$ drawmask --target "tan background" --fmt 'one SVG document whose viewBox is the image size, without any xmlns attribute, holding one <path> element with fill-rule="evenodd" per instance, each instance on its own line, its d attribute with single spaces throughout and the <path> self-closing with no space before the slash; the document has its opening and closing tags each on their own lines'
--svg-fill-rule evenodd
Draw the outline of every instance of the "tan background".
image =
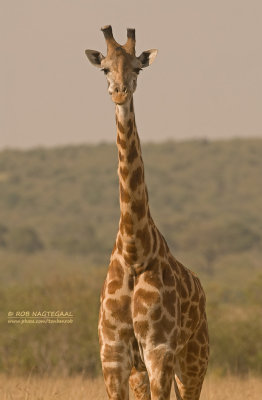
<svg viewBox="0 0 262 400">
<path fill-rule="evenodd" d="M 105 79 L 102 73 L 90 66 L 84 54 L 86 48 L 96 49 L 105 52 L 105 43 L 99 27 L 111 23 L 116 39 L 121 43 L 126 40 L 126 27 L 135 27 L 137 34 L 137 53 L 150 48 L 159 48 L 159 54 L 153 66 L 141 73 L 135 100 L 138 127 L 142 140 L 184 139 L 197 137 L 220 138 L 262 136 L 261 108 L 262 104 L 262 0 L 189 0 L 185 1 L 113 0 L 0 0 L 0 44 L 1 48 L 0 77 L 0 147 L 24 147 L 105 141 L 115 140 L 114 107 L 107 93 Z"/>
</svg>

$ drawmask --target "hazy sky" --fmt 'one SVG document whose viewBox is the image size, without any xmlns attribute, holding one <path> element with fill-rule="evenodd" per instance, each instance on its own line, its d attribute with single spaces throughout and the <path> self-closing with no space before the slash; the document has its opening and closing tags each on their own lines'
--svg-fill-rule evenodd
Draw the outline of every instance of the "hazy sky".
<svg viewBox="0 0 262 400">
<path fill-rule="evenodd" d="M 135 109 L 138 128 L 141 139 L 158 141 L 170 138 L 183 139 L 200 137 L 219 138 L 262 136 L 262 0 L 171 0 L 165 1 L 136 0 L 0 0 L 0 110 L 0 148 L 9 147 L 24 148 L 41 145 L 49 146 L 115 140 L 114 106 L 107 92 L 104 74 L 89 64 L 83 50 L 88 48 L 98 50 L 105 54 L 105 40 L 100 30 L 101 26 L 111 23 L 117 42 L 125 43 L 127 26 L 136 28 L 137 44 L 137 55 L 150 48 L 159 48 L 159 53 L 154 64 L 140 73 L 135 100 Z"/>
</svg>

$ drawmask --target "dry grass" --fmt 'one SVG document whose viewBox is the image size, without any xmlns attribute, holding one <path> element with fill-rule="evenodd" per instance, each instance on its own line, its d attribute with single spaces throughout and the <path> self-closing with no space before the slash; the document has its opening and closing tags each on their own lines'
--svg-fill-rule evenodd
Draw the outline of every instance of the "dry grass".
<svg viewBox="0 0 262 400">
<path fill-rule="evenodd" d="M 66 378 L 42 378 L 30 377 L 26 379 L 18 377 L 12 377 L 0 376 L 0 400 L 54 400 L 58 399 L 69 400 L 82 400 L 86 399 L 107 400 L 104 385 L 102 379 L 90 380 L 83 379 L 82 377 Z M 202 391 L 201 400 L 257 400 L 261 399 L 262 387 L 262 379 L 252 377 L 246 378 L 229 377 L 219 378 L 210 375 L 206 380 Z M 173 393 L 172 394 L 172 400 L 176 399 Z"/>
</svg>

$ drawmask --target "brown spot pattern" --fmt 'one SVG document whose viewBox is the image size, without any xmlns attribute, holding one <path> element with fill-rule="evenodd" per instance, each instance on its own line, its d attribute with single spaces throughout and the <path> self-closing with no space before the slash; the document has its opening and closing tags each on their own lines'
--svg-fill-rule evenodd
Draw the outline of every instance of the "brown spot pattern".
<svg viewBox="0 0 262 400">
<path fill-rule="evenodd" d="M 133 329 L 131 328 L 121 328 L 119 331 L 119 339 L 122 340 L 127 343 L 130 341 L 130 337 L 132 337 L 134 333 L 133 334 Z"/>
<path fill-rule="evenodd" d="M 168 260 L 170 265 L 172 269 L 175 273 L 179 273 L 180 271 L 180 269 L 178 267 L 177 261 L 174 257 L 170 256 L 169 255 Z"/>
<path fill-rule="evenodd" d="M 204 295 L 200 298 L 199 305 L 199 310 L 202 316 L 203 313 L 204 315 L 205 307 L 205 299 Z"/>
<path fill-rule="evenodd" d="M 163 242 L 160 237 L 159 253 L 160 256 L 163 257 L 164 257 L 165 252 L 164 254 L 164 247 Z"/>
<path fill-rule="evenodd" d="M 128 127 L 127 138 L 129 139 L 131 137 L 133 130 L 133 123 L 131 119 L 129 119 L 128 123 Z"/>
<path fill-rule="evenodd" d="M 113 362 L 111 361 L 121 362 L 123 359 L 123 354 L 124 346 L 115 344 L 113 346 L 106 344 L 105 345 L 103 351 L 103 360 Z"/>
<path fill-rule="evenodd" d="M 149 330 L 149 326 L 148 321 L 135 321 L 134 324 L 134 329 L 137 335 L 138 334 L 141 338 L 145 339 Z"/>
<path fill-rule="evenodd" d="M 157 236 L 155 231 L 155 227 L 153 226 L 152 225 L 151 230 L 153 242 L 153 248 L 152 250 L 154 254 L 156 252 L 157 244 Z M 150 219 L 150 212 L 148 208 L 149 217 Z"/>
<path fill-rule="evenodd" d="M 118 153 L 119 161 L 123 161 L 124 159 L 124 157 L 120 151 Z"/>
<path fill-rule="evenodd" d="M 115 338 L 115 333 L 116 325 L 111 324 L 109 320 L 106 319 L 105 314 L 106 313 L 103 313 L 102 322 L 102 327 L 103 335 L 109 339 L 110 340 L 114 340 Z"/>
<path fill-rule="evenodd" d="M 136 253 L 131 253 L 127 252 L 125 253 L 124 254 L 124 259 L 126 263 L 130 265 L 130 264 L 134 264 L 137 260 L 138 258 Z"/>
<path fill-rule="evenodd" d="M 181 269 L 181 273 L 185 284 L 186 289 L 189 295 L 190 292 L 191 294 L 192 288 L 191 281 L 189 273 L 189 271 L 184 268 L 181 263 L 178 262 L 179 265 Z"/>
<path fill-rule="evenodd" d="M 197 359 L 193 354 L 189 353 L 188 353 L 186 357 L 186 359 L 187 363 L 191 364 L 196 362 L 197 360 Z"/>
<path fill-rule="evenodd" d="M 142 169 L 143 168 L 139 167 L 135 170 L 134 170 L 130 179 L 130 189 L 133 191 L 135 191 L 137 188 L 142 182 Z"/>
<path fill-rule="evenodd" d="M 162 312 L 161 307 L 159 306 L 155 308 L 151 313 L 151 319 L 154 321 L 158 321 L 156 320 L 160 319 Z"/>
<path fill-rule="evenodd" d="M 207 351 L 206 346 L 202 346 L 201 349 L 200 354 L 201 358 L 205 359 L 207 356 Z"/>
<path fill-rule="evenodd" d="M 117 135 L 117 144 L 118 144 L 123 148 L 121 149 L 126 149 L 127 145 L 126 147 L 126 141 L 122 139 L 121 139 L 119 135 Z"/>
<path fill-rule="evenodd" d="M 199 343 L 204 344 L 206 343 L 207 339 L 207 327 L 206 320 L 205 322 L 204 320 L 199 328 L 196 338 L 197 339 Z"/>
<path fill-rule="evenodd" d="M 174 317 L 175 317 L 176 311 L 175 303 L 176 299 L 176 294 L 175 290 L 170 291 L 172 292 L 166 291 L 163 294 L 163 305 L 171 316 Z"/>
<path fill-rule="evenodd" d="M 192 302 L 199 302 L 199 291 L 197 286 L 195 284 L 195 290 L 193 295 L 191 299 Z"/>
<path fill-rule="evenodd" d="M 160 295 L 158 292 L 152 291 L 148 291 L 144 289 L 140 288 L 135 292 L 134 301 L 135 304 L 144 302 L 147 306 L 151 306 L 154 304 L 160 303 Z"/>
<path fill-rule="evenodd" d="M 181 297 L 187 299 L 188 297 L 187 292 L 183 284 L 182 283 L 181 281 L 180 290 Z"/>
<path fill-rule="evenodd" d="M 133 212 L 137 215 L 138 220 L 142 219 L 146 214 L 146 208 L 145 199 L 144 197 L 140 200 L 133 201 L 131 208 Z"/>
<path fill-rule="evenodd" d="M 186 302 L 182 302 L 181 305 L 181 310 L 182 314 L 185 314 L 186 313 L 188 309 L 190 304 L 189 301 L 184 301 Z"/>
<path fill-rule="evenodd" d="M 130 197 L 129 193 L 124 189 L 121 183 L 120 184 L 120 197 L 122 202 L 129 203 L 131 198 Z"/>
<path fill-rule="evenodd" d="M 147 256 L 149 253 L 151 246 L 151 239 L 147 224 L 143 229 L 137 231 L 136 235 L 141 241 L 142 246 L 144 250 L 144 256 Z"/>
<path fill-rule="evenodd" d="M 110 311 L 113 318 L 118 321 L 132 324 L 131 311 L 131 299 L 128 295 L 124 295 L 119 298 L 121 299 L 113 299 L 109 298 L 106 302 L 106 306 L 109 311 Z"/>
<path fill-rule="evenodd" d="M 125 133 L 124 128 L 120 121 L 118 121 L 117 126 L 118 126 L 118 130 L 123 134 Z"/>
<path fill-rule="evenodd" d="M 191 320 L 194 324 L 195 327 L 198 322 L 199 320 L 199 313 L 198 306 L 194 304 L 191 304 L 188 315 Z"/>
<path fill-rule="evenodd" d="M 176 329 L 175 328 L 171 335 L 170 342 L 170 346 L 174 349 L 176 349 L 178 344 L 178 330 Z"/>
<path fill-rule="evenodd" d="M 193 341 L 190 341 L 188 344 L 188 352 L 194 354 L 196 356 L 198 356 L 200 351 L 200 348 L 197 342 Z"/>
<path fill-rule="evenodd" d="M 135 142 L 135 141 L 134 139 L 130 147 L 130 148 L 127 158 L 127 159 L 130 164 L 132 164 L 135 159 L 137 158 L 138 154 Z"/>
<path fill-rule="evenodd" d="M 140 297 L 139 297 L 136 292 L 134 299 L 134 315 L 132 316 L 136 317 L 139 314 L 146 315 L 148 310 L 148 309 L 142 302 Z"/>
<path fill-rule="evenodd" d="M 137 261 L 138 258 L 137 253 L 137 249 L 135 243 L 131 244 L 127 244 L 126 247 L 125 251 L 124 258 L 127 264 L 132 264 Z"/>
<path fill-rule="evenodd" d="M 136 244 L 134 243 L 130 243 L 126 245 L 126 251 L 132 254 L 136 254 L 137 252 Z"/>
<path fill-rule="evenodd" d="M 162 286 L 162 282 L 158 273 L 158 269 L 154 269 L 152 270 L 148 269 L 150 270 L 145 271 L 144 276 L 144 281 L 150 285 L 158 289 L 160 289 Z"/>
<path fill-rule="evenodd" d="M 130 291 L 133 291 L 134 287 L 134 279 L 132 275 L 130 275 L 128 279 L 128 287 Z"/>
<path fill-rule="evenodd" d="M 168 319 L 167 319 L 165 315 L 163 315 L 160 321 L 154 323 L 154 328 L 156 331 L 161 330 L 169 334 L 174 327 L 174 322 Z"/>
<path fill-rule="evenodd" d="M 123 283 L 124 272 L 122 267 L 121 265 L 117 260 L 113 260 L 109 267 L 109 272 L 108 276 L 109 282 L 107 286 L 107 289 L 109 294 L 113 294 L 119 289 L 122 287 Z"/>
<path fill-rule="evenodd" d="M 129 171 L 127 167 L 120 167 L 119 172 L 120 170 L 120 174 L 123 180 L 125 181 L 129 173 Z"/>
<path fill-rule="evenodd" d="M 159 325 L 156 327 L 154 327 L 154 329 L 153 333 L 151 337 L 152 344 L 155 346 L 162 344 L 166 342 L 166 336 L 164 332 Z"/>
<path fill-rule="evenodd" d="M 128 236 L 133 234 L 133 221 L 131 216 L 130 213 L 127 212 L 123 215 L 121 215 L 121 220 L 120 225 L 121 233 L 123 234 L 125 230 Z"/>
<path fill-rule="evenodd" d="M 123 247 L 123 243 L 121 237 L 119 236 L 117 240 L 117 247 L 120 254 L 122 254 Z"/>
<path fill-rule="evenodd" d="M 176 281 L 175 280 L 171 267 L 167 263 L 163 262 L 161 263 L 162 273 L 162 277 L 164 285 L 169 286 L 175 286 Z"/>
</svg>

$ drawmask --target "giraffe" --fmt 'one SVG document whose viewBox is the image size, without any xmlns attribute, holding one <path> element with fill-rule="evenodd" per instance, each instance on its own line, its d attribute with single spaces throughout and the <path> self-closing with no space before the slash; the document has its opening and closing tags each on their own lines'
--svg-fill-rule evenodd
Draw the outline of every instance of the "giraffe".
<svg viewBox="0 0 262 400">
<path fill-rule="evenodd" d="M 105 73 L 108 85 L 108 91 L 115 105 L 116 114 L 120 213 L 119 227 L 111 257 L 106 278 L 101 292 L 98 330 L 101 362 L 107 392 L 109 400 L 129 400 L 129 385 L 132 389 L 136 400 L 169 400 L 173 380 L 178 400 L 198 400 L 207 368 L 209 352 L 208 330 L 205 309 L 205 295 L 197 276 L 173 257 L 165 240 L 153 221 L 150 212 L 140 143 L 135 120 L 133 97 L 137 84 L 137 76 L 141 70 L 152 64 L 157 54 L 155 49 L 145 51 L 137 58 L 135 54 L 135 29 L 127 29 L 127 42 L 123 45 L 118 44 L 114 38 L 111 25 L 101 28 L 107 45 L 107 55 L 103 56 L 99 51 L 86 50 L 86 55 L 91 63 Z"/>
</svg>

